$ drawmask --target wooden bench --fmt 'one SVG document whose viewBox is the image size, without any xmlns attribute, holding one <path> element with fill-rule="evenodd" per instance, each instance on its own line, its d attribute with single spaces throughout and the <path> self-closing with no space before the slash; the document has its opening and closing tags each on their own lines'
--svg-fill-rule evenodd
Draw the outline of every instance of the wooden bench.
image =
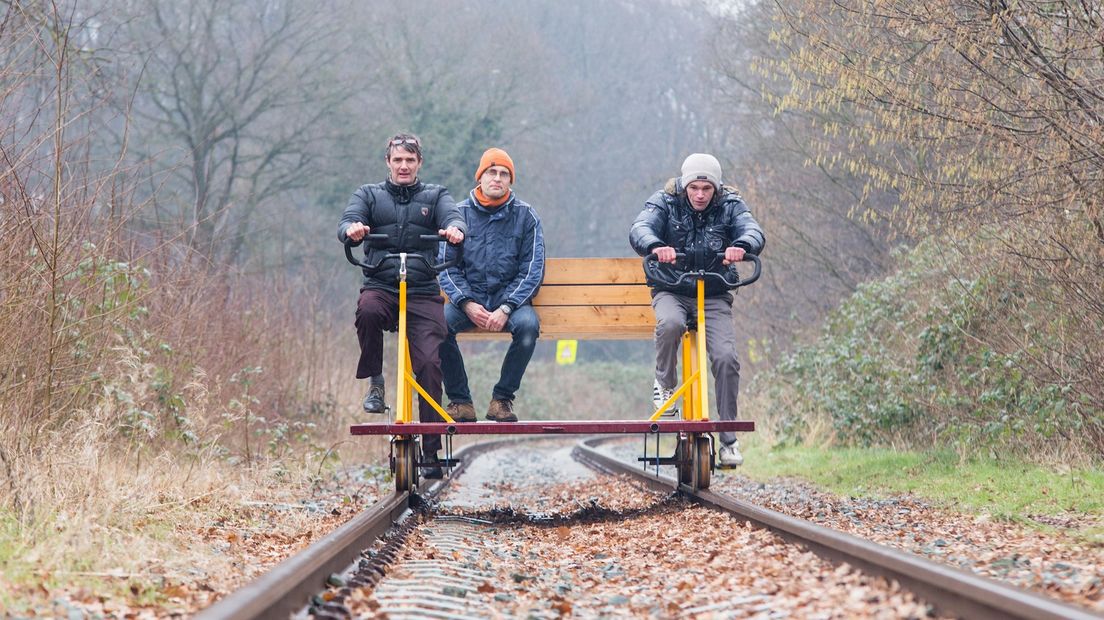
<svg viewBox="0 0 1104 620">
<path fill-rule="evenodd" d="M 532 303 L 541 321 L 541 339 L 653 339 L 655 324 L 650 291 L 646 284 L 640 258 L 551 258 L 546 260 L 545 276 L 542 286 Z M 509 332 L 470 331 L 462 334 L 461 338 L 488 339 L 508 337 Z"/>
</svg>

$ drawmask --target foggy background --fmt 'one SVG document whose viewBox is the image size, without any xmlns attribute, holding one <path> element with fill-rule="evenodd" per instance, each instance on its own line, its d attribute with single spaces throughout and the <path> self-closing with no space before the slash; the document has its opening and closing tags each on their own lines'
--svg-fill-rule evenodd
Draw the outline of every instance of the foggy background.
<svg viewBox="0 0 1104 620">
<path fill-rule="evenodd" d="M 103 100 L 90 123 L 106 161 L 124 147 L 123 164 L 146 179 L 133 187 L 132 202 L 143 206 L 130 220 L 151 235 L 181 237 L 204 259 L 239 270 L 296 279 L 332 300 L 321 308 L 347 321 L 359 273 L 345 265 L 333 236 L 340 213 L 356 186 L 386 178 L 383 144 L 394 133 L 408 130 L 422 137 L 425 153 L 422 180 L 446 185 L 458 201 L 474 186 L 474 166 L 489 145 L 507 149 L 517 165 L 516 193 L 539 210 L 550 257 L 631 256 L 626 230 L 648 196 L 676 173 L 690 152 L 713 152 L 722 162 L 725 182 L 738 187 L 767 232 L 767 276 L 755 289 L 740 292 L 741 329 L 747 336 L 786 345 L 795 332 L 886 261 L 880 234 L 845 217 L 854 200 L 839 179 L 822 178 L 804 167 L 800 120 L 780 118 L 763 102 L 762 91 L 772 86 L 751 70 L 751 59 L 770 54 L 768 13 L 751 5 L 652 0 L 413 2 L 328 2 L 126 0 L 84 5 L 76 12 L 98 73 L 92 95 Z"/>
</svg>

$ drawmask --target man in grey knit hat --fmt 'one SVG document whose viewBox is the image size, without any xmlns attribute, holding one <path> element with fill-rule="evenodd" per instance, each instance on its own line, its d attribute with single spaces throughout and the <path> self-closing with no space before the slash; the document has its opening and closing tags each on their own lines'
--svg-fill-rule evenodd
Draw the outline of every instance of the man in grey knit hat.
<svg viewBox="0 0 1104 620">
<path fill-rule="evenodd" d="M 681 169 L 681 176 L 670 179 L 664 188 L 651 196 L 630 229 L 630 244 L 642 256 L 654 253 L 673 283 L 686 267 L 676 261 L 676 253 L 705 256 L 704 270 L 723 274 L 731 263 L 741 261 L 746 253 L 758 255 L 766 245 L 763 231 L 734 187 L 723 185 L 720 162 L 711 154 L 695 153 L 686 158 Z M 656 281 L 649 275 L 655 319 L 656 367 L 652 398 L 657 409 L 670 398 L 678 384 L 678 355 L 681 338 L 689 319 L 694 319 L 696 311 L 696 284 L 691 281 L 676 285 Z M 716 386 L 718 415 L 721 420 L 736 420 L 740 367 L 732 309 L 733 296 L 722 283 L 710 279 L 705 282 L 706 339 L 711 368 Z M 722 432 L 717 464 L 722 467 L 738 467 L 743 461 L 735 432 Z"/>
</svg>

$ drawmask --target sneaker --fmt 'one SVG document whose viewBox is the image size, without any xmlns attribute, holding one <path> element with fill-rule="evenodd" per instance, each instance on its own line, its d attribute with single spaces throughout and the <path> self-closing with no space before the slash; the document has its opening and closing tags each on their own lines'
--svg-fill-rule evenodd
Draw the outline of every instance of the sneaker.
<svg viewBox="0 0 1104 620">
<path fill-rule="evenodd" d="M 430 465 L 421 468 L 421 477 L 424 479 L 442 479 L 444 475 L 442 467 L 439 464 L 440 461 L 436 453 L 430 454 L 423 454 L 423 463 Z"/>
<path fill-rule="evenodd" d="M 452 419 L 458 422 L 477 422 L 477 413 L 472 403 L 462 403 L 452 402 L 446 407 L 446 411 Z"/>
<path fill-rule="evenodd" d="M 486 417 L 489 420 L 499 422 L 515 422 L 519 419 L 513 411 L 513 401 L 502 399 L 492 399 Z"/>
<path fill-rule="evenodd" d="M 366 413 L 381 414 L 386 412 L 386 406 L 384 400 L 384 385 L 371 385 L 363 401 L 363 408 Z"/>
<path fill-rule="evenodd" d="M 663 388 L 660 384 L 658 380 L 655 380 L 653 388 L 653 403 L 654 409 L 658 410 L 662 405 L 670 399 L 674 392 L 674 389 Z M 673 405 L 663 412 L 660 418 L 682 418 L 678 407 Z"/>
<path fill-rule="evenodd" d="M 743 464 L 743 457 L 739 449 L 738 441 L 728 445 L 722 445 L 718 453 L 717 459 L 719 467 L 728 468 L 736 467 Z"/>
</svg>

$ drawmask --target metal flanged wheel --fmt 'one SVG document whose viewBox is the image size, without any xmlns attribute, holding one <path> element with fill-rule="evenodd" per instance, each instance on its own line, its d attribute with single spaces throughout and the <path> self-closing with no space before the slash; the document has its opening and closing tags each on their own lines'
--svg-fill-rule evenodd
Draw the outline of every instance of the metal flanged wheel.
<svg viewBox="0 0 1104 620">
<path fill-rule="evenodd" d="M 401 493 L 413 491 L 416 485 L 417 478 L 415 460 L 416 449 L 413 439 L 394 439 L 393 444 L 392 468 L 394 476 L 396 493 Z"/>
<path fill-rule="evenodd" d="M 711 473 L 713 468 L 711 444 L 710 437 L 706 436 L 697 436 L 693 438 L 693 486 L 695 489 L 704 490 L 709 488 L 711 480 Z"/>
<path fill-rule="evenodd" d="M 676 466 L 678 481 L 681 484 L 691 485 L 693 481 L 693 456 L 691 448 L 691 440 L 683 434 L 680 434 L 676 446 L 675 452 Z"/>
</svg>

